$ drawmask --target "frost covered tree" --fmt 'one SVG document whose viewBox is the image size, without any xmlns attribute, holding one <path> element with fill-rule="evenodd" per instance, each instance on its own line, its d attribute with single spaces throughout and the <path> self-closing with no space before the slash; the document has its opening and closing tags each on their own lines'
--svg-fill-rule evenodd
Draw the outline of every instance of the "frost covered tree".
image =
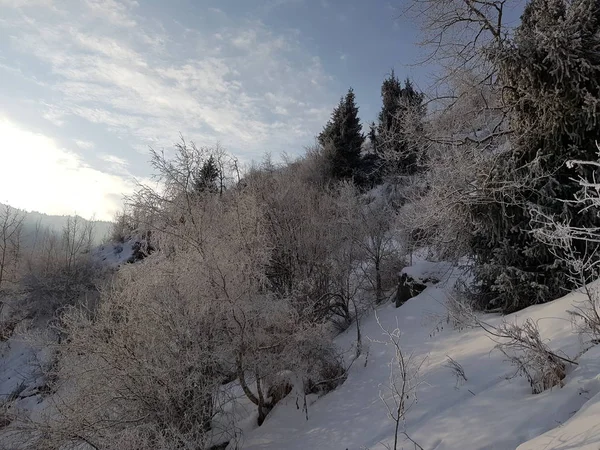
<svg viewBox="0 0 600 450">
<path fill-rule="evenodd" d="M 240 391 L 254 407 L 256 421 L 260 426 L 276 403 L 293 390 L 297 396 L 328 391 L 344 379 L 345 373 L 331 336 L 332 296 L 313 297 L 322 282 L 326 290 L 333 285 L 329 254 L 335 230 L 327 231 L 332 203 L 328 194 L 303 181 L 299 167 L 280 168 L 270 164 L 247 174 L 244 181 L 218 195 L 205 195 L 194 190 L 194 177 L 208 159 L 204 150 L 183 141 L 172 158 L 153 152 L 153 165 L 157 172 L 158 186 L 141 186 L 137 194 L 129 199 L 142 228 L 151 229 L 156 249 L 143 263 L 123 267 L 102 293 L 97 308 L 92 311 L 71 306 L 60 317 L 59 360 L 52 366 L 51 388 L 72 387 L 62 395 L 51 416 L 39 424 L 42 441 L 32 448 L 57 448 L 62 445 L 87 443 L 97 448 L 212 448 L 239 435 L 232 405 Z"/>
<path fill-rule="evenodd" d="M 558 0 L 533 0 L 527 6 L 512 43 L 499 49 L 496 56 L 511 128 L 511 150 L 499 161 L 489 176 L 497 184 L 519 179 L 528 181 L 514 184 L 512 190 L 496 191 L 495 202 L 474 209 L 479 224 L 472 243 L 476 258 L 476 276 L 479 282 L 481 305 L 486 308 L 513 311 L 529 305 L 553 299 L 570 286 L 567 274 L 568 270 L 546 244 L 536 239 L 531 232 L 532 209 L 574 226 L 598 226 L 598 219 L 580 206 L 570 202 L 581 188 L 575 178 L 584 174 L 585 166 L 570 168 L 564 162 L 573 159 L 593 160 L 597 152 L 595 141 L 600 133 L 597 119 L 600 106 L 600 4 L 594 0 L 579 0 L 569 3 Z"/>
<path fill-rule="evenodd" d="M 369 137 L 375 153 L 388 163 L 386 167 L 389 172 L 402 175 L 412 175 L 419 170 L 420 162 L 419 147 L 412 145 L 413 141 L 408 137 L 411 133 L 421 128 L 419 123 L 423 118 L 425 111 L 423 103 L 424 95 L 416 90 L 408 78 L 404 83 L 404 87 L 393 71 L 383 82 L 381 88 L 382 108 L 378 116 L 378 123 L 373 125 Z"/>
<path fill-rule="evenodd" d="M 102 277 L 102 270 L 96 266 L 90 254 L 94 236 L 94 229 L 93 222 L 89 222 L 77 217 L 69 217 L 60 232 L 47 229 L 37 233 L 35 244 L 24 253 L 24 273 L 21 282 L 23 287 L 29 294 L 31 300 L 37 303 L 36 313 L 42 314 L 55 312 L 66 305 L 80 302 L 86 293 L 94 290 L 98 279 Z"/>
</svg>

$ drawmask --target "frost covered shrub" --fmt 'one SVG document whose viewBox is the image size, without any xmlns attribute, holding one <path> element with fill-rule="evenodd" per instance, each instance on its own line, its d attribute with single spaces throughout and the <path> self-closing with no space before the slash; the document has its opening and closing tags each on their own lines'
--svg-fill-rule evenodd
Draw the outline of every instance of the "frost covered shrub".
<svg viewBox="0 0 600 450">
<path fill-rule="evenodd" d="M 122 443 L 132 440 L 142 447 L 151 443 L 150 448 L 186 448 L 195 443 L 196 448 L 205 448 L 214 414 L 218 411 L 214 394 L 221 385 L 227 366 L 216 351 L 218 339 L 224 338 L 216 332 L 213 304 L 204 304 L 200 298 L 183 294 L 178 279 L 170 274 L 167 266 L 160 272 L 155 266 L 147 265 L 140 269 L 123 271 L 113 289 L 105 294 L 97 311 L 92 317 L 75 307 L 63 315 L 60 329 L 65 338 L 59 348 L 60 359 L 56 369 L 54 389 L 59 397 L 43 426 L 45 439 L 51 442 L 91 443 L 98 448 L 123 448 Z M 162 447 L 161 441 L 170 445 Z"/>
<path fill-rule="evenodd" d="M 493 340 L 498 343 L 495 348 L 501 351 L 516 368 L 516 372 L 512 376 L 520 375 L 526 378 L 531 387 L 533 395 L 556 386 L 562 386 L 562 381 L 566 375 L 567 365 L 577 363 L 552 351 L 543 339 L 536 323 L 529 318 L 521 324 L 502 321 L 497 327 L 485 322 L 480 314 L 477 314 L 472 305 L 459 293 L 450 297 L 447 303 L 448 319 L 456 329 L 480 328 Z"/>
<path fill-rule="evenodd" d="M 305 331 L 297 334 L 293 344 L 296 348 L 298 363 L 296 370 L 303 379 L 305 393 L 313 393 L 324 394 L 334 389 L 346 380 L 346 373 L 340 356 L 336 349 L 331 345 L 331 341 L 328 335 L 323 332 L 317 334 L 309 329 Z"/>
<path fill-rule="evenodd" d="M 139 264 L 122 267 L 112 289 L 104 291 L 99 305 L 94 313 L 72 308 L 62 316 L 60 356 L 53 388 L 61 400 L 43 426 L 49 442 L 91 442 L 99 448 L 206 448 L 230 439 L 236 434 L 234 417 L 229 414 L 233 386 L 238 386 L 254 405 L 258 425 L 263 422 L 274 405 L 290 391 L 282 380 L 283 373 L 305 386 L 316 385 L 315 391 L 323 392 L 340 382 L 342 371 L 326 325 L 310 319 L 297 307 L 293 296 L 273 289 L 268 273 L 274 250 L 264 200 L 251 188 L 227 191 L 222 194 L 181 190 L 177 173 L 173 173 L 172 185 L 164 192 L 145 190 L 139 198 L 138 208 L 153 212 L 153 239 L 158 250 Z"/>
<path fill-rule="evenodd" d="M 505 322 L 493 331 L 493 335 L 497 335 L 507 340 L 498 344 L 497 348 L 501 350 L 517 368 L 517 374 L 524 376 L 528 381 L 534 394 L 540 393 L 555 386 L 562 386 L 562 381 L 566 375 L 566 363 L 570 361 L 557 355 L 549 349 L 542 339 L 537 325 L 531 319 L 527 319 L 522 325 L 513 324 Z"/>
</svg>

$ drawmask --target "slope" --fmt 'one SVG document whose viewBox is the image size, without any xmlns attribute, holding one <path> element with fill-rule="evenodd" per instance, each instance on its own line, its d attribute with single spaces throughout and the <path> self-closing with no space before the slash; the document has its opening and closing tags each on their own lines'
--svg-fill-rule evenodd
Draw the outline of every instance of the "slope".
<svg viewBox="0 0 600 450">
<path fill-rule="evenodd" d="M 448 450 L 481 449 L 514 449 L 524 442 L 535 440 L 518 448 L 524 450 L 582 448 L 581 437 L 576 437 L 578 429 L 588 427 L 585 442 L 600 442 L 600 427 L 587 416 L 600 417 L 600 381 L 600 347 L 593 347 L 578 358 L 579 365 L 569 367 L 564 386 L 533 395 L 527 380 L 514 374 L 516 370 L 495 347 L 496 343 L 481 329 L 454 330 L 447 322 L 447 313 L 444 305 L 453 282 L 451 278 L 444 284 L 429 288 L 397 309 L 391 304 L 380 308 L 361 325 L 370 350 L 352 365 L 345 384 L 308 406 L 308 415 L 297 406 L 298 400 L 291 396 L 278 405 L 262 426 L 245 435 L 240 448 L 251 450 L 266 449 L 298 450 L 303 449 L 340 450 L 393 448 L 394 426 L 380 397 L 389 399 L 390 362 L 393 356 L 393 347 L 386 345 L 382 327 L 390 331 L 398 327 L 401 332 L 401 342 L 405 355 L 410 355 L 420 368 L 416 402 L 407 413 L 406 422 L 401 428 L 424 449 Z M 520 322 L 530 317 L 538 324 L 542 336 L 551 348 L 575 359 L 582 351 L 583 341 L 573 330 L 567 311 L 584 298 L 582 294 L 572 293 L 551 303 L 535 306 L 503 319 Z M 447 363 L 448 356 L 460 363 L 468 380 L 458 383 Z M 337 343 L 351 354 L 356 330 L 351 329 L 337 339 Z M 399 448 L 412 449 L 416 446 L 401 435 Z M 486 316 L 484 320 L 493 325 L 498 325 L 503 318 Z M 564 447 L 564 439 L 575 437 L 580 444 Z M 578 414 L 562 428 L 563 432 L 558 434 L 555 429 L 567 421 L 580 409 Z M 552 439 L 563 446 L 545 445 Z M 534 439 L 551 430 L 542 441 Z M 582 410 L 587 401 L 595 402 Z"/>
</svg>

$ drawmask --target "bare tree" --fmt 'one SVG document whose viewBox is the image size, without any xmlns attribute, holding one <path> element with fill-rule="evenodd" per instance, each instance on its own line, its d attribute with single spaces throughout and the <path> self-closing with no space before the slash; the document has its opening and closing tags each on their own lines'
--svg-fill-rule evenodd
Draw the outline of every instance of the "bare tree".
<svg viewBox="0 0 600 450">
<path fill-rule="evenodd" d="M 53 315 L 57 310 L 66 305 L 82 301 L 86 294 L 95 291 L 96 280 L 101 278 L 102 272 L 95 265 L 90 253 L 93 240 L 93 223 L 77 217 L 70 217 L 60 233 L 50 230 L 38 230 L 34 246 L 25 253 L 26 268 L 22 280 L 23 287 L 29 294 L 29 300 L 37 305 L 35 312 L 42 315 L 46 313 Z"/>
<path fill-rule="evenodd" d="M 5 204 L 0 212 L 0 290 L 9 282 L 15 282 L 16 271 L 21 255 L 21 241 L 24 216 L 21 212 Z"/>
<path fill-rule="evenodd" d="M 69 216 L 62 232 L 62 244 L 64 255 L 64 263 L 67 271 L 71 271 L 76 263 L 76 258 L 81 255 L 90 252 L 93 240 L 94 226 L 92 221 L 84 221 L 78 216 L 73 217 Z"/>
<path fill-rule="evenodd" d="M 415 449 L 424 450 L 421 446 L 411 438 L 406 430 L 406 415 L 417 401 L 417 389 L 422 382 L 419 377 L 419 371 L 425 360 L 417 361 L 413 354 L 406 354 L 403 350 L 400 342 L 401 332 L 398 326 L 391 331 L 384 327 L 376 315 L 376 320 L 386 339 L 385 341 L 374 341 L 391 346 L 394 355 L 390 363 L 389 382 L 384 391 L 380 391 L 379 395 L 387 410 L 390 418 L 394 423 L 394 443 L 392 449 L 397 450 L 401 434 L 413 444 Z"/>
<path fill-rule="evenodd" d="M 400 250 L 395 244 L 392 226 L 396 217 L 396 212 L 385 196 L 362 195 L 354 185 L 346 183 L 340 186 L 337 201 L 341 222 L 344 227 L 343 234 L 351 240 L 361 253 L 356 255 L 356 259 L 361 261 L 361 267 L 369 284 L 375 293 L 375 303 L 379 304 L 384 300 L 385 289 L 389 287 L 390 280 L 386 279 L 387 272 L 399 269 L 398 264 Z"/>
<path fill-rule="evenodd" d="M 414 0 L 404 12 L 420 21 L 422 28 L 422 44 L 430 50 L 428 59 L 440 65 L 442 69 L 427 102 L 428 113 L 422 126 L 416 127 L 409 113 L 401 127 L 408 129 L 405 135 L 415 153 L 422 156 L 426 175 L 419 180 L 406 180 L 409 186 L 405 187 L 407 204 L 401 215 L 400 225 L 412 246 L 432 246 L 444 257 L 459 255 L 469 251 L 469 241 L 476 218 L 472 216 L 474 207 L 509 199 L 511 194 L 498 193 L 512 185 L 507 182 L 504 186 L 492 185 L 492 174 L 497 161 L 510 149 L 505 142 L 511 132 L 507 119 L 508 109 L 503 100 L 502 83 L 498 76 L 497 55 L 506 45 L 512 31 L 512 25 L 506 22 L 506 11 L 517 6 L 516 2 L 504 0 L 483 1 L 477 0 Z"/>
<path fill-rule="evenodd" d="M 428 60 L 433 60 L 444 67 L 444 75 L 440 81 L 444 81 L 446 76 L 452 75 L 457 71 L 477 69 L 481 81 L 489 81 L 496 71 L 493 58 L 496 50 L 504 46 L 512 30 L 512 24 L 507 23 L 505 11 L 518 6 L 518 2 L 507 0 L 414 0 L 404 12 L 420 21 L 422 32 L 421 44 L 430 50 Z"/>
</svg>

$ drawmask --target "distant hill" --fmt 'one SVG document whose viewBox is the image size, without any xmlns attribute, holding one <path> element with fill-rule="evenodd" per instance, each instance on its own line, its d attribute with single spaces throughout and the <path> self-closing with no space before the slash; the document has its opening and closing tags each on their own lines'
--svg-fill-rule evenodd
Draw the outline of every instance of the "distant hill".
<svg viewBox="0 0 600 450">
<path fill-rule="evenodd" d="M 30 212 L 9 206 L 11 209 L 19 211 L 25 216 L 23 226 L 25 236 L 33 234 L 37 226 L 48 229 L 58 231 L 62 230 L 67 223 L 68 219 L 73 216 L 50 215 L 34 211 Z M 110 233 L 113 223 L 106 221 L 89 221 L 79 216 L 77 216 L 80 221 L 93 223 L 94 229 L 94 243 L 97 244 L 101 243 Z M 5 208 L 5 204 L 0 203 L 0 208 Z"/>
</svg>

